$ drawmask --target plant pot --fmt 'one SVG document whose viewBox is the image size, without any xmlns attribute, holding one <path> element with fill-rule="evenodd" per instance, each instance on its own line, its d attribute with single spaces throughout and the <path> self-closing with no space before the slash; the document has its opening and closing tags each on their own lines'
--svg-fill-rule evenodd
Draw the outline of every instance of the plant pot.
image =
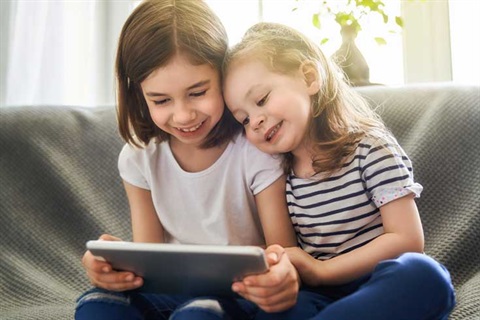
<svg viewBox="0 0 480 320">
<path fill-rule="evenodd" d="M 357 36 L 357 30 L 352 26 L 343 26 L 341 30 L 342 44 L 338 50 L 332 55 L 333 60 L 341 67 L 345 74 L 348 82 L 353 86 L 360 86 L 371 85 L 369 78 L 369 67 L 363 55 L 356 45 L 355 40 Z"/>
</svg>

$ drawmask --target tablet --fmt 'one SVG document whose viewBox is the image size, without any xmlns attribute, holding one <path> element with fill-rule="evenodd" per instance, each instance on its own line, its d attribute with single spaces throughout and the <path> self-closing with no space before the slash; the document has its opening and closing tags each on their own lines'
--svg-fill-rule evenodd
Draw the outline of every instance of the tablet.
<svg viewBox="0 0 480 320">
<path fill-rule="evenodd" d="M 239 280 L 247 275 L 263 273 L 269 269 L 264 252 L 260 247 L 250 246 L 185 245 L 177 244 L 141 243 L 117 241 L 93 240 L 87 242 L 86 246 L 95 256 L 109 262 L 115 270 L 123 270 L 133 272 L 144 279 L 144 285 L 138 291 L 153 293 L 182 294 L 197 296 L 206 295 L 235 296 L 236 294 L 231 289 L 232 282 Z"/>
</svg>

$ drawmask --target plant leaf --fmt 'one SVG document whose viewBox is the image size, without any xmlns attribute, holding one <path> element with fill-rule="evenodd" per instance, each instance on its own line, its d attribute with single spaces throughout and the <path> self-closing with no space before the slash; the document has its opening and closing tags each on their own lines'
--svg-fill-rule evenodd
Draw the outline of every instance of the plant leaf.
<svg viewBox="0 0 480 320">
<path fill-rule="evenodd" d="M 320 22 L 319 15 L 320 14 L 316 13 L 312 15 L 312 22 L 313 26 L 314 26 L 319 29 L 320 29 Z"/>
<path fill-rule="evenodd" d="M 387 43 L 385 39 L 381 37 L 376 37 L 374 38 L 378 45 L 386 45 Z"/>
<path fill-rule="evenodd" d="M 388 23 L 389 19 L 388 15 L 387 15 L 384 13 L 382 13 L 383 19 L 383 21 L 386 25 Z"/>
<path fill-rule="evenodd" d="M 398 16 L 396 16 L 395 19 L 396 24 L 401 27 L 403 28 L 404 24 L 402 17 Z"/>
</svg>

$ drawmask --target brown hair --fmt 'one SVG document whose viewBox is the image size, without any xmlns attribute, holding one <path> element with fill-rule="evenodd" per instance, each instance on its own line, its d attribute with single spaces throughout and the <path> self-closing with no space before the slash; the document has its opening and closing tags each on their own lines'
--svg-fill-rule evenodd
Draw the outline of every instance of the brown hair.
<svg viewBox="0 0 480 320">
<path fill-rule="evenodd" d="M 347 84 L 340 69 L 322 53 L 318 45 L 296 30 L 283 24 L 262 22 L 256 24 L 247 31 L 241 41 L 230 49 L 224 61 L 223 69 L 224 73 L 228 73 L 228 65 L 248 59 L 256 59 L 261 61 L 273 72 L 289 75 L 299 71 L 303 64 L 312 64 L 317 68 L 320 86 L 320 90 L 312 99 L 311 113 L 312 117 L 307 133 L 309 141 L 312 141 L 313 165 L 315 172 L 331 173 L 341 168 L 347 159 L 354 151 L 360 139 L 366 135 L 379 136 L 383 135 L 387 130 L 378 116 L 369 106 L 362 96 Z M 293 156 L 290 152 L 285 154 L 284 161 L 284 168 L 288 174 L 293 167 Z"/>
<path fill-rule="evenodd" d="M 209 64 L 220 72 L 223 59 L 228 46 L 228 38 L 224 27 L 220 20 L 203 0 L 145 0 L 137 6 L 126 21 L 122 29 L 119 40 L 115 65 L 117 82 L 117 117 L 120 135 L 127 142 L 138 146 L 142 143 L 147 144 L 152 138 L 156 138 L 159 142 L 168 140 L 169 135 L 156 126 L 152 120 L 140 85 L 153 71 L 167 64 L 173 56 L 179 53 L 185 54 L 194 65 Z M 231 138 L 242 128 L 234 119 L 228 109 L 224 107 L 224 112 L 221 119 L 211 131 L 202 147 L 207 148 L 215 146 Z"/>
</svg>

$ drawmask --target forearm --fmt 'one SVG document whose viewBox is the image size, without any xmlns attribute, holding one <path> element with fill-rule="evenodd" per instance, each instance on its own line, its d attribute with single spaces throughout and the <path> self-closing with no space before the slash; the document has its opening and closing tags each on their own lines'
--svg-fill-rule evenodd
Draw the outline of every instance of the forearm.
<svg viewBox="0 0 480 320">
<path fill-rule="evenodd" d="M 352 251 L 338 256 L 326 261 L 317 261 L 309 256 L 301 255 L 297 255 L 292 261 L 297 268 L 303 281 L 310 285 L 318 286 L 323 284 L 332 285 L 346 283 L 372 271 L 380 261 L 397 257 L 401 254 L 407 252 L 423 252 L 424 240 L 422 226 L 415 203 L 412 196 L 406 196 L 386 204 L 380 208 L 384 230 L 384 233 L 363 246 Z"/>
<path fill-rule="evenodd" d="M 297 269 L 303 281 L 310 286 L 329 285 L 337 285 L 346 283 L 354 280 L 361 276 L 373 271 L 373 270 L 379 262 L 384 260 L 394 258 L 405 252 L 423 252 L 423 239 L 407 239 L 403 236 L 392 233 L 387 233 L 378 237 L 367 244 L 350 252 L 325 261 L 317 260 L 311 257 L 291 258 L 292 262 Z"/>
</svg>

